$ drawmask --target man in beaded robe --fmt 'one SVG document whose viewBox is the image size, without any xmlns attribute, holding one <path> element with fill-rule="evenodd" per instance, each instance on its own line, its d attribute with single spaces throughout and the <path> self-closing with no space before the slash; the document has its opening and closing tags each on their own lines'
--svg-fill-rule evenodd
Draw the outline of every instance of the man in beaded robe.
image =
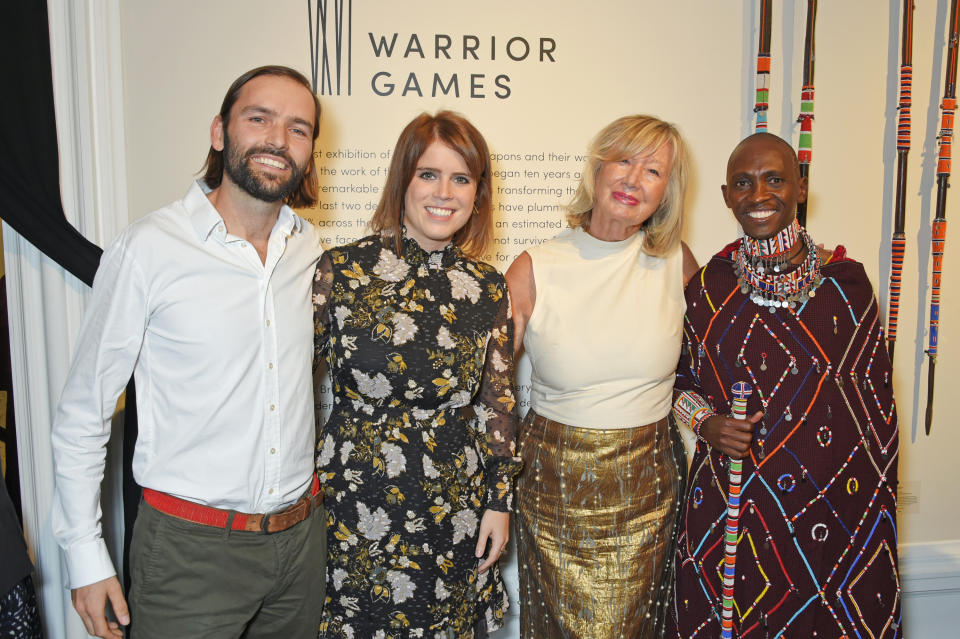
<svg viewBox="0 0 960 639">
<path fill-rule="evenodd" d="M 675 415 L 698 435 L 678 532 L 676 575 L 668 617 L 668 637 L 721 637 L 730 458 L 743 459 L 739 515 L 730 556 L 733 562 L 732 630 L 725 637 L 902 637 L 896 541 L 896 504 L 898 433 L 889 359 L 884 346 L 877 303 L 862 265 L 847 257 L 841 245 L 831 252 L 819 249 L 795 220 L 797 203 L 805 200 L 807 188 L 792 147 L 778 137 L 763 132 L 744 139 L 731 154 L 722 196 L 747 235 L 722 249 L 687 286 L 684 343 L 677 373 Z M 744 381 L 752 387 L 744 421 L 730 418 L 733 384 Z"/>
</svg>

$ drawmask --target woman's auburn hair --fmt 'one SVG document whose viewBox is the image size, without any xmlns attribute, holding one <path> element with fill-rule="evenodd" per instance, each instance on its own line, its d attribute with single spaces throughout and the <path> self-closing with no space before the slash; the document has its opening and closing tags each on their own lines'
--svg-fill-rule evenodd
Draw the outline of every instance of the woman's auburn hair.
<svg viewBox="0 0 960 639">
<path fill-rule="evenodd" d="M 628 115 L 615 120 L 599 132 L 590 145 L 579 185 L 567 208 L 567 221 L 571 228 L 588 228 L 595 201 L 596 178 L 603 163 L 609 161 L 618 161 L 638 155 L 652 153 L 665 144 L 671 148 L 672 160 L 669 180 L 659 207 L 642 226 L 645 233 L 643 248 L 644 252 L 654 257 L 664 257 L 676 248 L 681 241 L 684 199 L 688 170 L 688 159 L 686 146 L 681 135 L 674 125 L 649 115 Z"/>
<path fill-rule="evenodd" d="M 444 110 L 433 115 L 423 113 L 412 120 L 401 133 L 394 149 L 387 177 L 378 206 L 369 224 L 372 231 L 392 238 L 396 255 L 402 255 L 402 243 L 405 194 L 413 178 L 419 160 L 431 143 L 438 141 L 455 151 L 462 157 L 472 178 L 476 181 L 476 194 L 472 213 L 465 224 L 453 237 L 453 242 L 468 258 L 477 259 L 483 254 L 493 235 L 492 212 L 491 164 L 488 147 L 482 135 L 466 118 L 455 112 Z"/>
</svg>

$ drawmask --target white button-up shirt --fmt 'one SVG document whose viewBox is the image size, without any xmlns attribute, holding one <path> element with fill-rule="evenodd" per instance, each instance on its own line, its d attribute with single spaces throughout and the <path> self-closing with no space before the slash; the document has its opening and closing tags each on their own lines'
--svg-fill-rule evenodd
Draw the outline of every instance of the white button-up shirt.
<svg viewBox="0 0 960 639">
<path fill-rule="evenodd" d="M 132 372 L 136 375 L 139 432 L 133 459 L 133 475 L 140 485 L 214 507 L 253 513 L 271 512 L 296 501 L 309 486 L 314 466 L 315 419 L 312 380 L 312 325 L 311 284 L 322 246 L 315 228 L 284 205 L 271 232 L 265 264 L 249 242 L 226 233 L 225 223 L 196 182 L 184 199 L 149 215 L 127 227 L 103 253 L 72 365 L 53 425 L 56 487 L 52 518 L 53 532 L 66 555 L 71 587 L 79 587 L 116 574 L 101 536 L 100 484 L 104 474 L 105 449 L 116 403 Z"/>
</svg>

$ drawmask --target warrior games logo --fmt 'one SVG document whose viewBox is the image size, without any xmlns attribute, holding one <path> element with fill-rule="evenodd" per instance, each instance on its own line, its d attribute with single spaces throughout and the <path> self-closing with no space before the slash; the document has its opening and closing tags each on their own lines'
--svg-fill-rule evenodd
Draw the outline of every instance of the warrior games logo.
<svg viewBox="0 0 960 639">
<path fill-rule="evenodd" d="M 505 72 L 491 74 L 460 71 L 434 71 L 414 63 L 430 60 L 460 60 L 466 63 L 477 61 L 528 63 L 554 63 L 557 45 L 555 38 L 464 34 L 456 36 L 442 33 L 429 34 L 367 31 L 356 45 L 361 55 L 369 55 L 376 61 L 387 60 L 410 63 L 411 68 L 398 71 L 376 70 L 369 79 L 362 78 L 361 86 L 367 86 L 376 96 L 429 97 L 447 96 L 480 99 L 490 98 L 507 99 L 512 95 L 511 77 Z M 354 50 L 353 0 L 307 0 L 309 26 L 312 81 L 314 91 L 321 95 L 353 95 L 353 60 Z"/>
</svg>

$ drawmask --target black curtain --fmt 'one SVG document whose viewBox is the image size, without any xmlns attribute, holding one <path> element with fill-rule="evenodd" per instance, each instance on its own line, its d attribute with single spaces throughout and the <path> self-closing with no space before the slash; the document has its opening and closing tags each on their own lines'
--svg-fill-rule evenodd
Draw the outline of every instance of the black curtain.
<svg viewBox="0 0 960 639">
<path fill-rule="evenodd" d="M 0 217 L 28 241 L 83 282 L 91 285 L 103 250 L 84 238 L 66 219 L 61 200 L 57 133 L 53 97 L 47 2 L 32 0 L 0 0 L 0 77 L 3 81 L 3 95 L 0 102 Z M 124 425 L 124 450 L 123 455 L 125 540 L 124 549 L 124 574 L 128 575 L 127 550 L 140 493 L 132 478 L 131 463 L 133 446 L 136 439 L 136 411 L 132 379 L 127 391 Z"/>
<path fill-rule="evenodd" d="M 46 3 L 26 0 L 11 3 L 0 21 L 0 61 L 5 95 L 0 101 L 0 170 L 0 217 L 41 251 L 87 284 L 92 284 L 102 250 L 88 241 L 66 221 L 61 202 L 57 135 L 54 110 Z"/>
</svg>

